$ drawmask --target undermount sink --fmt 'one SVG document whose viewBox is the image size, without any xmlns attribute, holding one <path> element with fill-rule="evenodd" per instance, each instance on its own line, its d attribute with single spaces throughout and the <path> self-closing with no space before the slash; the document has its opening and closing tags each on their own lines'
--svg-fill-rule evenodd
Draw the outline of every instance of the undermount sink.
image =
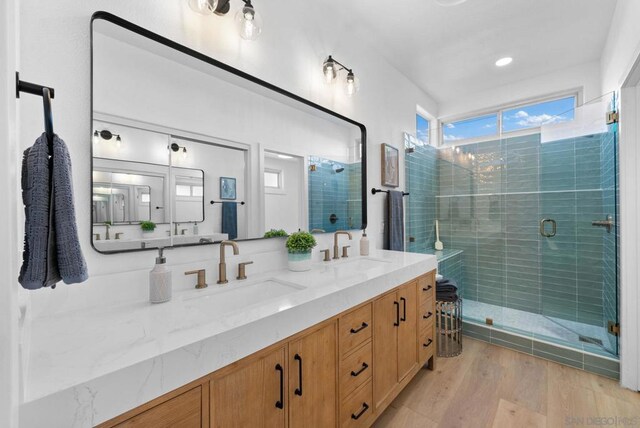
<svg viewBox="0 0 640 428">
<path fill-rule="evenodd" d="M 223 287 L 216 287 L 212 290 L 200 291 L 184 299 L 187 307 L 208 312 L 208 313 L 215 312 L 219 314 L 223 314 L 233 312 L 243 308 L 275 298 L 290 294 L 306 289 L 304 286 L 275 279 L 268 279 L 268 280 L 247 284 L 238 285 L 237 283 L 230 284 Z"/>
<path fill-rule="evenodd" d="M 383 266 L 383 265 L 391 262 L 387 260 L 369 257 L 360 257 L 340 262 L 340 263 L 332 267 L 338 271 L 344 272 L 347 271 L 352 271 L 355 273 L 359 273 L 360 271 L 372 269 Z"/>
</svg>

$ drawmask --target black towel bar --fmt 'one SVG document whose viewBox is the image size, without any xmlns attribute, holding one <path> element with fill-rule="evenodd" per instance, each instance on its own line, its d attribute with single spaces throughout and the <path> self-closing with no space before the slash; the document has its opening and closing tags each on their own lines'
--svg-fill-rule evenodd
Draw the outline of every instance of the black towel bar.
<svg viewBox="0 0 640 428">
<path fill-rule="evenodd" d="M 389 190 L 385 190 L 373 188 L 372 187 L 371 192 L 374 196 L 377 193 L 389 193 Z M 407 196 L 411 194 L 407 192 L 402 192 L 403 196 Z"/>
<path fill-rule="evenodd" d="M 214 200 L 210 201 L 210 204 L 221 204 L 226 202 L 227 203 L 233 203 L 243 205 L 245 205 L 245 202 L 243 201 L 239 202 L 233 201 L 212 201 Z"/>
</svg>

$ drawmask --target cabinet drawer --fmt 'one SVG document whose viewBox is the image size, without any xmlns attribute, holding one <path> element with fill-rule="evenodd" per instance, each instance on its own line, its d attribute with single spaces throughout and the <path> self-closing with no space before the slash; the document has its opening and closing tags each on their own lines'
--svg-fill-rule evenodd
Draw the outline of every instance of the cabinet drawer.
<svg viewBox="0 0 640 428">
<path fill-rule="evenodd" d="M 340 395 L 342 401 L 357 388 L 371 378 L 373 370 L 372 365 L 372 343 L 368 342 L 340 363 Z"/>
<path fill-rule="evenodd" d="M 342 402 L 341 406 L 340 419 L 342 428 L 363 427 L 368 426 L 367 422 L 369 421 L 373 410 L 372 406 L 373 400 L 372 382 L 369 381 L 359 389 L 351 396 L 346 400 Z"/>
<path fill-rule="evenodd" d="M 419 336 L 419 358 L 420 364 L 424 364 L 429 358 L 435 354 L 436 343 L 434 335 L 435 328 L 434 330 L 433 324 L 424 330 L 420 331 Z"/>
<path fill-rule="evenodd" d="M 420 296 L 420 302 L 422 303 L 429 299 L 435 300 L 435 272 L 431 272 L 418 278 L 418 289 Z"/>
<path fill-rule="evenodd" d="M 372 333 L 372 314 L 371 303 L 360 308 L 350 312 L 340 317 L 339 322 L 339 346 L 341 358 L 343 358 L 359 345 L 363 343 L 371 337 Z"/>
<path fill-rule="evenodd" d="M 429 299 L 423 301 L 420 306 L 420 310 L 418 315 L 419 327 L 419 331 L 421 332 L 429 326 L 433 325 L 435 318 L 435 307 L 433 299 L 429 298 Z"/>
</svg>

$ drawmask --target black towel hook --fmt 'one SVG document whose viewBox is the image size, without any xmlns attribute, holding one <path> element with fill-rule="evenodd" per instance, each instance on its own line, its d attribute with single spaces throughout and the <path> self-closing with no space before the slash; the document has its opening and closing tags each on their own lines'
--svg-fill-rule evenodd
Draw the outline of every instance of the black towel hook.
<svg viewBox="0 0 640 428">
<path fill-rule="evenodd" d="M 53 117 L 51 103 L 51 99 L 55 98 L 55 90 L 52 88 L 20 80 L 19 72 L 16 72 L 16 98 L 20 98 L 20 93 L 22 92 L 34 95 L 41 96 L 43 99 L 44 117 L 45 133 L 47 137 L 49 149 L 49 153 L 53 155 L 53 138 L 54 134 L 53 125 Z"/>
</svg>

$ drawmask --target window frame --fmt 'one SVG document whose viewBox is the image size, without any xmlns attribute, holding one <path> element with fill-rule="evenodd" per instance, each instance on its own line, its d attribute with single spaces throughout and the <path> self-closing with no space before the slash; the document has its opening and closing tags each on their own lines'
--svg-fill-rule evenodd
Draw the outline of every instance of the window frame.
<svg viewBox="0 0 640 428">
<path fill-rule="evenodd" d="M 497 107 L 489 108 L 462 115 L 452 116 L 449 118 L 442 118 L 438 119 L 438 147 L 446 148 L 494 140 L 505 137 L 509 138 L 534 134 L 540 132 L 541 126 L 509 131 L 503 131 L 503 125 L 502 116 L 505 111 L 522 108 L 553 101 L 574 97 L 574 110 L 580 105 L 583 95 L 582 89 L 573 89 L 567 91 L 559 92 L 549 95 L 543 97 L 531 98 L 517 102 L 501 105 Z M 492 115 L 494 113 L 497 117 L 497 133 L 486 136 L 463 139 L 450 142 L 445 142 L 444 137 L 444 128 L 446 124 L 451 123 L 459 122 L 484 116 Z"/>
</svg>

